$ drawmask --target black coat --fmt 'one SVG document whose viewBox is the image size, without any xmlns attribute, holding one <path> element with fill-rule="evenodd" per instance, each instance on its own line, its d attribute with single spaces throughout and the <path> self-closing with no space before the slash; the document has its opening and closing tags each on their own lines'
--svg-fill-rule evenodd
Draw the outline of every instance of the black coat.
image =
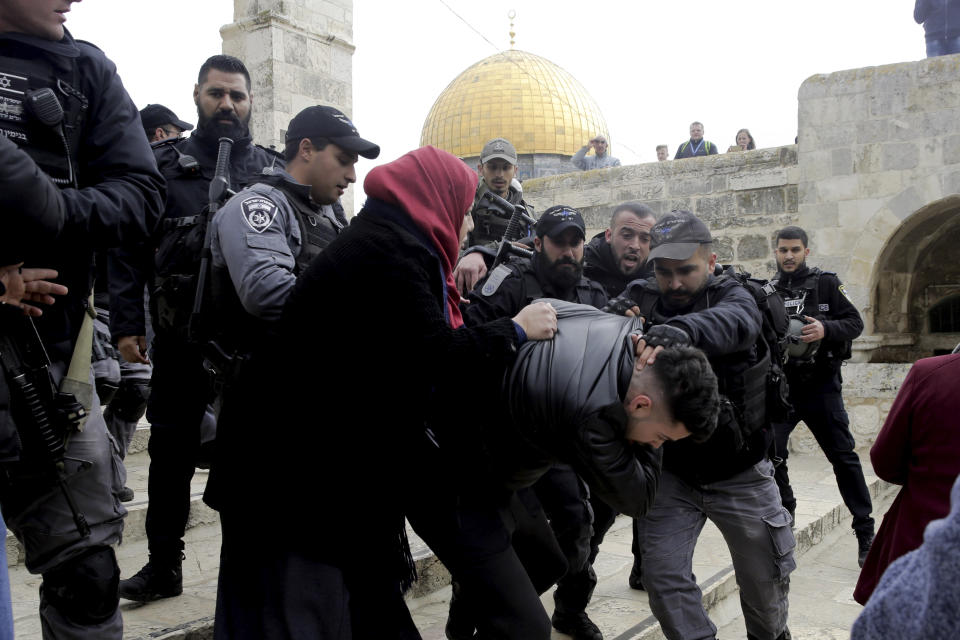
<svg viewBox="0 0 960 640">
<path fill-rule="evenodd" d="M 414 464 L 422 447 L 432 447 L 424 426 L 432 425 L 432 435 L 444 441 L 455 438 L 460 418 L 441 399 L 457 389 L 462 376 L 470 375 L 476 388 L 497 390 L 507 367 L 515 357 L 518 337 L 513 323 L 508 317 L 475 328 L 450 329 L 445 320 L 441 270 L 437 259 L 411 230 L 363 212 L 301 275 L 286 304 L 273 347 L 261 351 L 225 404 L 218 428 L 218 459 L 212 470 L 205 499 L 217 509 L 269 511 L 280 525 L 281 538 L 273 543 L 323 555 L 335 564 L 377 562 L 377 553 L 390 551 L 396 523 L 404 511 L 405 469 Z M 313 508 L 303 508 L 305 495 Z"/>
<path fill-rule="evenodd" d="M 671 309 L 659 303 L 659 290 L 655 279 L 631 283 L 624 294 L 641 303 L 641 312 L 645 311 L 647 296 L 656 296 L 657 301 L 646 319 L 649 324 L 669 324 L 684 329 L 692 340 L 692 345 L 704 351 L 717 377 L 721 392 L 727 382 L 735 379 L 757 361 L 756 342 L 760 334 L 762 319 L 755 300 L 745 288 L 731 278 L 710 276 L 702 292 L 684 309 Z M 703 484 L 728 478 L 750 467 L 765 456 L 771 434 L 768 429 L 757 430 L 744 446 L 740 446 L 737 435 L 721 420 L 713 434 L 706 442 L 698 443 L 689 438 L 664 444 L 664 468 L 693 484 Z"/>
<path fill-rule="evenodd" d="M 161 212 L 164 185 L 145 138 L 138 112 L 123 86 L 112 62 L 98 49 L 88 43 L 75 41 L 68 32 L 59 43 L 15 33 L 4 33 L 0 35 L 0 56 L 10 61 L 3 72 L 15 75 L 17 59 L 40 59 L 69 73 L 75 68 L 78 88 L 88 102 L 76 151 L 78 188 L 54 189 L 27 155 L 6 143 L 0 144 L 0 184 L 4 211 L 36 211 L 32 231 L 49 239 L 55 235 L 59 226 L 59 238 L 18 255 L 6 255 L 4 261 L 15 258 L 32 267 L 51 267 L 60 271 L 57 280 L 71 290 L 35 321 L 53 361 L 69 360 L 92 284 L 93 251 L 144 240 L 153 229 Z M 18 242 L 6 229 L 0 235 Z"/>
</svg>

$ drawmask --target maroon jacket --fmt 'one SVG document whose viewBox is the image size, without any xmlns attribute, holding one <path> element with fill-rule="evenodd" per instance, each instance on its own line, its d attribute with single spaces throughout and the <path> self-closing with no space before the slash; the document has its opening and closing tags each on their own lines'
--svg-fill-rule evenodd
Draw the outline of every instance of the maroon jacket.
<svg viewBox="0 0 960 640">
<path fill-rule="evenodd" d="M 926 525 L 932 520 L 945 517 L 950 509 L 950 490 L 960 471 L 960 354 L 921 359 L 914 364 L 900 389 L 883 427 L 870 453 L 875 473 L 884 480 L 904 486 L 884 518 L 862 570 L 853 598 L 862 605 L 866 603 L 888 565 L 902 555 L 920 546 Z"/>
</svg>

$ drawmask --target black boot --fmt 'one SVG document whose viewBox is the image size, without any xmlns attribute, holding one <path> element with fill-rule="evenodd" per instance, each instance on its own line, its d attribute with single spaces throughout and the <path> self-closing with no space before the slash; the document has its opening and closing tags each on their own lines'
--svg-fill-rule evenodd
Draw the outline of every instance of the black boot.
<svg viewBox="0 0 960 640">
<path fill-rule="evenodd" d="M 557 631 L 569 635 L 575 640 L 603 640 L 603 636 L 597 625 L 590 620 L 585 611 L 577 613 L 571 614 L 555 611 L 552 617 L 552 625 Z"/>
<path fill-rule="evenodd" d="M 178 596 L 182 593 L 182 561 L 184 557 L 182 553 L 177 556 L 162 559 L 151 556 L 151 560 L 138 572 L 130 578 L 120 581 L 118 591 L 120 596 L 126 599 L 141 602 L 148 602 L 163 598 Z"/>
<path fill-rule="evenodd" d="M 858 564 L 862 569 L 874 539 L 874 532 L 869 530 L 867 531 L 855 531 L 858 542 Z"/>
</svg>

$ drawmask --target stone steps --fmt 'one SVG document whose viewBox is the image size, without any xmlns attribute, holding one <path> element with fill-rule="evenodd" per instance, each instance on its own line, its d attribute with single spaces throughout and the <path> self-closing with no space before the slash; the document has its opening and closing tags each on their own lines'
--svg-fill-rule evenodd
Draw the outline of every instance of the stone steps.
<svg viewBox="0 0 960 640">
<path fill-rule="evenodd" d="M 632 531 L 629 519 L 621 516 L 606 537 L 594 566 L 599 581 L 587 612 L 609 640 L 662 640 L 664 636 L 649 607 L 646 593 L 629 588 L 627 580 L 633 561 L 631 549 Z M 851 532 L 846 538 L 851 560 L 856 561 L 857 541 L 849 528 L 851 517 L 840 497 L 831 468 L 822 453 L 811 454 L 793 454 L 790 459 L 791 477 L 798 500 L 796 529 L 798 565 L 804 564 L 803 555 L 822 541 L 827 534 L 840 526 Z M 719 627 L 740 615 L 738 590 L 728 550 L 719 531 L 708 521 L 699 539 L 694 556 L 694 573 L 703 592 L 705 607 Z M 409 599 L 409 606 L 425 640 L 442 640 L 451 588 L 445 588 L 430 594 Z M 867 482 L 875 502 L 885 510 L 895 489 L 871 474 L 867 452 L 860 451 Z M 549 592 L 540 599 L 549 614 L 553 611 L 553 594 Z M 559 639 L 568 637 L 555 631 L 552 638 Z M 875 510 L 874 517 L 879 522 L 883 512 Z"/>
<path fill-rule="evenodd" d="M 217 514 L 199 502 L 207 474 L 200 470 L 195 477 L 191 518 L 186 537 L 186 559 L 184 563 L 184 595 L 143 605 L 121 600 L 125 624 L 125 638 L 138 639 L 192 640 L 211 637 L 219 559 L 220 533 Z M 630 520 L 620 517 L 603 545 L 595 567 L 600 581 L 588 611 L 609 639 L 660 638 L 659 629 L 647 606 L 645 593 L 629 589 L 626 578 L 632 565 Z M 799 499 L 797 532 L 799 548 L 803 551 L 817 544 L 830 529 L 849 525 L 850 517 L 841 503 L 831 469 L 821 453 L 795 455 L 791 457 L 791 472 Z M 411 544 L 421 577 L 407 600 L 425 640 L 442 640 L 449 594 L 449 574 L 421 541 L 411 534 Z M 734 616 L 739 610 L 737 598 L 728 598 L 737 591 L 727 550 L 718 531 L 708 522 L 695 553 L 695 567 L 712 617 Z M 116 549 L 122 577 L 131 577 L 147 560 L 147 545 L 143 528 L 148 458 L 143 446 L 128 455 L 128 483 L 137 493 L 136 499 L 128 505 L 130 513 L 124 540 Z M 37 613 L 39 577 L 30 575 L 21 563 L 10 567 L 17 638 L 41 638 Z M 885 490 L 885 485 L 875 478 L 867 476 L 873 494 Z M 543 596 L 544 606 L 552 612 L 552 595 Z M 850 554 L 856 554 L 856 538 L 849 536 Z M 554 633 L 554 638 L 566 637 Z"/>
</svg>

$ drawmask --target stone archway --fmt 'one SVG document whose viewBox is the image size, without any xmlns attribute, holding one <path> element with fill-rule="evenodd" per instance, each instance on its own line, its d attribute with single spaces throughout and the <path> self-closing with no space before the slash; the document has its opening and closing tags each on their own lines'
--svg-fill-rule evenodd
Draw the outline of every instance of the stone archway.
<svg viewBox="0 0 960 640">
<path fill-rule="evenodd" d="M 951 349 L 960 339 L 960 333 L 944 332 L 930 333 L 929 312 L 940 303 L 960 293 L 960 261 L 956 260 L 957 248 L 960 244 L 960 195 L 951 195 L 926 205 L 904 219 L 888 237 L 874 264 L 870 288 L 870 303 L 867 313 L 872 330 L 874 346 L 868 357 L 871 362 L 909 362 Z"/>
</svg>

